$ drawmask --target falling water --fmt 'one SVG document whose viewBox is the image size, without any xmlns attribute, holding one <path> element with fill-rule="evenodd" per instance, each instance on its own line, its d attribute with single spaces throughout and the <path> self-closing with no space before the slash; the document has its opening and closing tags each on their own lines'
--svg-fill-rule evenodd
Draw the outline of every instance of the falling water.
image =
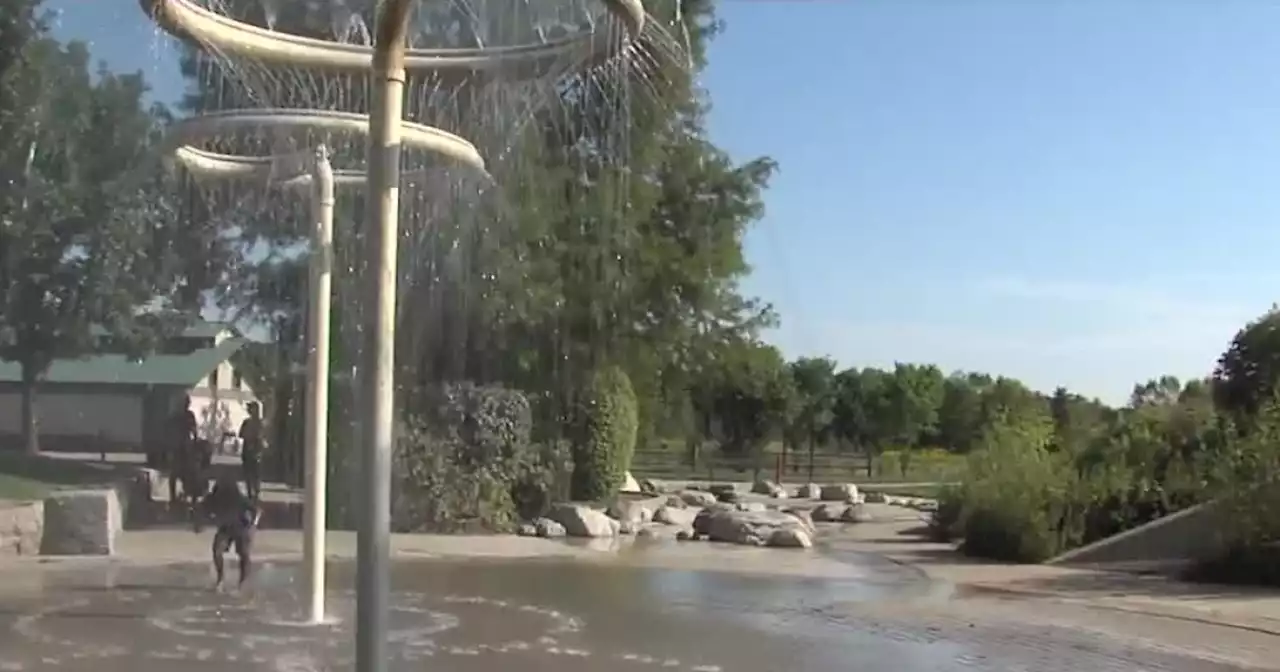
<svg viewBox="0 0 1280 672">
<path fill-rule="evenodd" d="M 661 106 L 660 81 L 685 63 L 680 44 L 659 21 L 650 21 L 641 40 L 626 43 L 625 32 L 600 0 L 457 0 L 417 4 L 408 41 L 413 49 L 496 48 L 555 44 L 572 36 L 591 35 L 591 40 L 527 67 L 483 69 L 464 77 L 410 71 L 405 94 L 405 120 L 443 129 L 473 142 L 487 163 L 485 175 L 424 152 L 407 150 L 402 157 L 396 381 L 401 406 L 422 383 L 464 379 L 487 382 L 510 370 L 518 343 L 503 342 L 529 303 L 546 299 L 523 290 L 530 273 L 567 287 L 550 307 L 584 312 L 588 331 L 616 319 L 576 300 L 573 286 L 615 286 L 626 277 L 628 260 L 619 254 L 603 253 L 566 268 L 548 268 L 529 254 L 561 244 L 566 233 L 580 240 L 609 241 L 625 230 L 618 223 L 627 216 L 631 117 L 636 99 Z M 300 373 L 305 357 L 303 338 L 308 203 L 305 191 L 278 188 L 298 175 L 300 164 L 278 162 L 266 180 L 233 182 L 193 175 L 184 205 L 190 225 L 208 227 L 229 255 L 247 260 L 228 280 L 222 303 L 243 321 L 256 324 L 277 343 L 278 367 Z M 207 44 L 185 56 L 202 95 L 190 98 L 187 112 L 195 116 L 239 109 L 312 110 L 368 114 L 372 95 L 368 74 L 284 66 L 220 52 Z M 367 274 L 362 251 L 366 204 L 360 184 L 339 185 L 336 209 L 330 462 L 336 474 L 349 473 L 351 460 L 364 319 L 361 281 Z M 274 30 L 343 44 L 370 45 L 376 0 L 203 0 L 206 7 L 226 16 Z M 318 143 L 328 146 L 339 174 L 365 171 L 365 136 L 306 127 L 248 127 L 207 139 L 202 149 L 237 156 L 307 156 Z M 295 374 L 294 385 L 276 392 L 276 443 L 290 449 L 302 443 L 301 378 Z M 556 193 L 540 193 L 542 173 L 554 153 L 557 168 L 575 173 Z M 549 229 L 545 216 L 590 203 L 574 231 Z M 536 354 L 556 370 L 572 366 L 579 354 L 558 347 Z M 331 492 L 330 502 L 340 509 L 351 493 Z M 248 311 L 236 297 L 257 297 Z M 333 478 L 332 488 L 342 488 L 350 479 Z"/>
</svg>

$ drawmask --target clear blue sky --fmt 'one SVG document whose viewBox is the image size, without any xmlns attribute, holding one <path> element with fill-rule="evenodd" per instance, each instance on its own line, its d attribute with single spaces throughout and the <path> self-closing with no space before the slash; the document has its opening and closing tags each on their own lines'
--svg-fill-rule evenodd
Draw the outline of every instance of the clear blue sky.
<svg viewBox="0 0 1280 672">
<path fill-rule="evenodd" d="M 715 103 L 710 126 L 716 141 L 740 159 L 769 154 L 782 168 L 767 196 L 768 215 L 749 239 L 750 291 L 776 304 L 784 324 L 771 338 L 789 355 L 831 355 L 845 365 L 890 366 L 896 359 L 1016 376 L 1043 390 L 1060 385 L 1118 402 L 1136 381 L 1169 372 L 1184 377 L 1206 374 L 1237 328 L 1270 306 L 1280 285 L 1280 17 L 1280 4 L 1248 0 L 1093 0 L 1026 2 L 1010 0 L 721 0 L 727 31 L 714 43 L 705 82 Z M 50 0 L 64 12 L 62 34 L 90 40 L 114 66 L 147 71 L 160 86 L 174 86 L 173 66 L 132 0 Z"/>
</svg>

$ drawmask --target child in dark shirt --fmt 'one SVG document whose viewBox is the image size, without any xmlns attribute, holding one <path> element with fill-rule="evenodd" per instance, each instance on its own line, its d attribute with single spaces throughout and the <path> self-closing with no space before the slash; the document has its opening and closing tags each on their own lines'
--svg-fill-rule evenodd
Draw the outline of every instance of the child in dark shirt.
<svg viewBox="0 0 1280 672">
<path fill-rule="evenodd" d="M 196 532 L 202 531 L 204 520 L 213 519 L 216 525 L 212 546 L 212 554 L 216 578 L 215 589 L 221 590 L 224 580 L 224 555 L 234 547 L 239 561 L 239 585 L 243 586 L 251 572 L 252 562 L 251 558 L 253 539 L 260 517 L 260 510 L 253 500 L 241 493 L 238 483 L 233 477 L 219 478 L 212 491 L 200 503 L 200 514 L 196 522 Z"/>
</svg>

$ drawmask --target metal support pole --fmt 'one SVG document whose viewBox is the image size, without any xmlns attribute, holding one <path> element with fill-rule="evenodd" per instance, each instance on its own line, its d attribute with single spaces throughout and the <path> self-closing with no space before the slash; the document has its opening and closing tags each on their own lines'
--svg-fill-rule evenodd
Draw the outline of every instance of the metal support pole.
<svg viewBox="0 0 1280 672">
<path fill-rule="evenodd" d="M 374 97 L 371 113 L 368 180 L 369 216 L 366 226 L 366 250 L 369 281 L 362 368 L 365 387 L 362 397 L 363 504 L 357 537 L 357 587 L 356 672 L 387 672 L 387 653 L 389 582 L 391 461 L 393 447 L 395 314 L 397 286 L 398 192 L 400 173 L 400 130 L 405 79 L 404 56 L 411 0 L 385 0 L 378 20 L 373 61 Z"/>
<path fill-rule="evenodd" d="M 312 623 L 321 623 L 325 618 L 327 439 L 329 397 L 331 284 L 333 257 L 334 176 L 327 148 L 323 144 L 317 148 L 311 170 L 313 232 L 310 261 L 308 341 L 309 345 L 306 395 L 305 462 L 306 474 L 304 536 L 304 559 L 308 605 L 307 618 Z"/>
</svg>

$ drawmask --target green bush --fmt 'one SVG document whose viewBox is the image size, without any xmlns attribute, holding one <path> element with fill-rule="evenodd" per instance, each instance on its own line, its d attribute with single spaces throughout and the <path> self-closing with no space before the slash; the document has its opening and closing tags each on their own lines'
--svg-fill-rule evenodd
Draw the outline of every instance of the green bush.
<svg viewBox="0 0 1280 672">
<path fill-rule="evenodd" d="M 1080 525 L 1072 505 L 1076 485 L 1073 471 L 1065 458 L 1050 451 L 1051 427 L 1039 417 L 1012 422 L 999 422 L 992 426 L 978 442 L 978 448 L 969 457 L 966 475 L 961 486 L 950 491 L 943 501 L 933 527 L 938 536 L 959 536 L 964 554 L 1014 562 L 1040 562 L 1056 555 L 1080 535 Z"/>
<path fill-rule="evenodd" d="M 938 507 L 930 517 L 929 526 L 931 536 L 938 541 L 950 541 L 963 535 L 963 530 L 960 526 L 964 508 L 965 492 L 961 486 L 944 486 L 937 494 Z"/>
<path fill-rule="evenodd" d="M 509 531 L 522 516 L 534 515 L 547 505 L 565 479 L 567 450 L 558 445 L 536 445 L 529 442 L 531 420 L 528 402 L 520 392 L 506 389 L 465 384 L 445 386 L 420 400 L 421 410 L 409 415 L 398 433 L 395 455 L 392 510 L 393 530 L 403 532 Z"/>
<path fill-rule="evenodd" d="M 622 484 L 634 454 L 638 424 L 637 401 L 629 379 L 625 372 L 616 367 L 608 367 L 595 372 L 580 391 L 578 403 L 572 453 L 573 466 L 571 492 L 573 499 L 580 501 L 598 500 L 614 495 Z"/>
</svg>

